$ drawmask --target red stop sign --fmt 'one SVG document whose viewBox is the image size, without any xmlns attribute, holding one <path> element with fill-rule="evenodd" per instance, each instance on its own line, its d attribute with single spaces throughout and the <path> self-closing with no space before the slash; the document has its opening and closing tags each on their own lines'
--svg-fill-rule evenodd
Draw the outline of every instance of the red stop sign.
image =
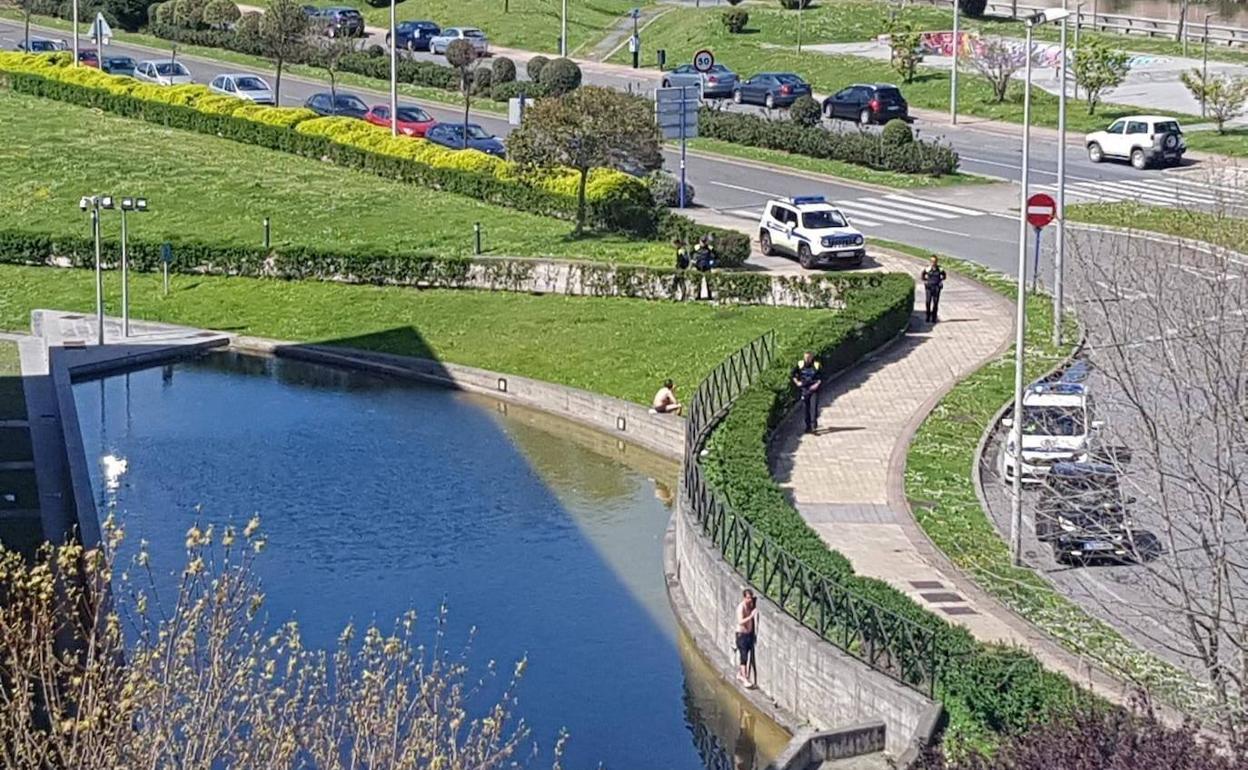
<svg viewBox="0 0 1248 770">
<path fill-rule="evenodd" d="M 1043 193 L 1038 193 L 1030 196 L 1027 200 L 1027 209 L 1026 213 L 1027 221 L 1034 227 L 1038 229 L 1047 226 L 1056 216 L 1056 201 L 1050 196 Z"/>
</svg>

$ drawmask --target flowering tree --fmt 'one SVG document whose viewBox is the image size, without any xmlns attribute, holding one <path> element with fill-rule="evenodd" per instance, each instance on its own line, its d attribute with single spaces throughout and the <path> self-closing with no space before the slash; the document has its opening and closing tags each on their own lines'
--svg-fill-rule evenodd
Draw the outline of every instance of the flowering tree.
<svg viewBox="0 0 1248 770">
<path fill-rule="evenodd" d="M 1026 65 L 1026 53 L 1023 48 L 1001 39 L 986 40 L 982 45 L 977 46 L 969 59 L 971 66 L 989 82 L 993 90 L 994 102 L 1001 103 L 1006 99 L 1010 83 L 1016 73 Z"/>
<path fill-rule="evenodd" d="M 474 717 L 467 706 L 480 700 L 478 680 L 470 679 L 460 656 L 448 656 L 441 644 L 445 613 L 438 616 L 438 642 L 429 653 L 418 643 L 414 613 L 406 614 L 387 629 L 374 624 L 359 631 L 348 625 L 333 651 L 306 650 L 293 620 L 273 630 L 261 615 L 264 599 L 252 571 L 253 560 L 265 545 L 255 518 L 243 530 L 192 527 L 186 538 L 187 559 L 172 595 L 160 592 L 144 546 L 123 570 L 107 554 L 116 554 L 124 535 L 110 520 L 104 526 L 107 548 L 88 550 L 79 545 L 45 546 L 32 565 L 13 553 L 0 553 L 0 735 L 0 763 L 7 767 L 151 768 L 264 770 L 296 767 L 472 770 L 514 766 L 529 731 L 510 715 L 523 660 L 496 704 Z"/>
</svg>

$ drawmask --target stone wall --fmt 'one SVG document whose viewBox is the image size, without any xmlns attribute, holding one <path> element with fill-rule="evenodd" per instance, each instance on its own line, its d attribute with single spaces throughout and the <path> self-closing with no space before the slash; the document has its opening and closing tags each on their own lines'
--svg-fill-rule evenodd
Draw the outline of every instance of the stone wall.
<svg viewBox="0 0 1248 770">
<path fill-rule="evenodd" d="M 757 647 L 758 689 L 781 710 L 818 729 L 838 728 L 878 720 L 885 724 L 885 749 L 896 758 L 903 755 L 918 741 L 927 742 L 936 726 L 939 704 L 873 670 L 798 623 L 767 598 L 759 596 L 760 614 Z M 682 620 L 704 644 L 704 652 L 712 658 L 732 666 L 736 607 L 747 583 L 720 555 L 712 543 L 700 533 L 681 500 L 674 515 L 670 585 L 677 607 L 684 606 Z"/>
</svg>

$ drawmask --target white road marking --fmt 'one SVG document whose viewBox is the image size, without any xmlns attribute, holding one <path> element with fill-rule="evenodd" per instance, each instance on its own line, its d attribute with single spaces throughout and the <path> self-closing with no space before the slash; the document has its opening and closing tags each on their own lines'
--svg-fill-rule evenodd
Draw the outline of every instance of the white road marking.
<svg viewBox="0 0 1248 770">
<path fill-rule="evenodd" d="M 946 211 L 950 213 L 967 216 L 978 216 L 987 213 L 983 211 L 964 208 L 943 203 L 938 203 L 924 199 L 914 198 L 902 195 L 885 195 L 884 199 L 905 203 L 917 204 L 929 208 Z"/>
<path fill-rule="evenodd" d="M 874 206 L 866 205 L 860 205 L 860 199 L 856 199 L 848 203 L 838 202 L 837 206 L 852 214 L 861 213 L 868 217 L 883 218 L 887 217 L 897 219 L 919 222 L 931 221 L 932 217 L 907 212 L 884 210 Z"/>
<path fill-rule="evenodd" d="M 939 219 L 956 219 L 959 215 L 941 211 L 926 207 L 892 201 L 882 198 L 865 197 L 856 200 L 880 208 L 885 211 L 892 211 L 911 212 Z"/>
</svg>

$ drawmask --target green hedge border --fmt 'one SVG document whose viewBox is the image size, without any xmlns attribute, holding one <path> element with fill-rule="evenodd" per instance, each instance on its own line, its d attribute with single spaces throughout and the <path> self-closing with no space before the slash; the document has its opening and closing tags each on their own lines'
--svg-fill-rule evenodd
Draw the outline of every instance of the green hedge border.
<svg viewBox="0 0 1248 770">
<path fill-rule="evenodd" d="M 766 456 L 769 437 L 795 403 L 788 370 L 805 349 L 815 351 L 827 372 L 841 371 L 889 340 L 907 326 L 913 313 L 914 283 L 909 275 L 885 274 L 873 290 L 870 283 L 847 293 L 845 310 L 790 337 L 771 364 L 735 402 L 710 437 L 702 462 L 708 482 L 733 510 L 811 568 L 891 612 L 935 631 L 939 658 L 943 659 L 934 690 L 949 714 L 946 744 L 954 753 L 992 748 L 1000 735 L 1020 731 L 1050 715 L 1066 711 L 1082 691 L 1063 675 L 1048 671 L 1029 652 L 1010 646 L 980 643 L 964 628 L 951 624 L 883 581 L 856 575 L 848 559 L 828 547 L 794 507 L 772 477 Z M 852 617 L 832 618 L 833 623 L 853 623 Z"/>
</svg>

